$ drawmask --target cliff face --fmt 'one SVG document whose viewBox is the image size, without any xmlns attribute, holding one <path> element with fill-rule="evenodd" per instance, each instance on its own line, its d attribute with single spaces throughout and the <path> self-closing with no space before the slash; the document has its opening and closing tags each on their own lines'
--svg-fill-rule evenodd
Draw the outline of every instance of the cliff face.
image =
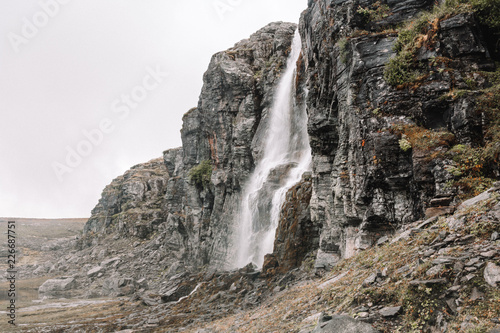
<svg viewBox="0 0 500 333">
<path fill-rule="evenodd" d="M 419 219 L 452 212 L 455 204 L 467 193 L 482 190 L 498 175 L 498 134 L 491 130 L 497 122 L 483 99 L 498 78 L 489 74 L 496 69 L 490 53 L 492 36 L 485 42 L 484 29 L 471 6 L 459 2 L 452 6 L 427 0 L 387 1 L 345 1 L 311 0 L 300 21 L 299 30 L 302 37 L 302 53 L 297 64 L 296 89 L 297 101 L 306 103 L 314 172 L 290 190 L 282 207 L 273 253 L 267 257 L 265 265 L 270 272 L 284 272 L 301 264 L 308 254 L 316 258 L 316 268 L 327 268 L 343 257 L 348 257 L 373 245 L 379 238 L 401 226 Z M 185 114 L 181 133 L 183 147 L 165 151 L 163 161 L 156 160 L 134 168 L 108 186 L 85 228 L 86 236 L 81 244 L 95 245 L 94 235 L 113 234 L 116 239 L 133 236 L 161 244 L 166 259 L 161 264 L 172 273 L 207 265 L 227 268 L 237 244 L 232 244 L 236 214 L 240 206 L 242 188 L 261 156 L 265 131 L 276 85 L 285 65 L 296 25 L 287 23 L 272 23 L 228 50 L 214 55 L 206 72 L 198 106 Z"/>
<path fill-rule="evenodd" d="M 104 191 L 101 199 L 85 228 L 85 233 L 88 237 L 92 232 L 100 235 L 113 234 L 118 238 L 136 236 L 144 240 L 153 237 L 163 244 L 171 259 L 167 265 L 194 267 L 206 265 L 225 266 L 231 252 L 233 213 L 238 209 L 241 189 L 260 153 L 262 145 L 259 134 L 266 128 L 267 115 L 273 100 L 274 88 L 285 65 L 296 25 L 289 23 L 272 23 L 228 50 L 214 55 L 204 76 L 204 83 L 197 108 L 193 108 L 184 115 L 181 132 L 183 147 L 164 152 L 163 163 L 159 160 L 135 167 L 123 176 L 116 179 Z M 204 161 L 210 161 L 209 182 L 197 183 L 190 176 L 190 171 Z"/>
<path fill-rule="evenodd" d="M 388 83 L 387 69 L 390 58 L 396 56 L 396 49 L 402 47 L 395 26 L 405 21 L 417 18 L 416 14 L 431 7 L 435 2 L 418 0 L 377 2 L 373 1 L 339 1 L 319 0 L 309 2 L 309 6 L 302 16 L 300 26 L 303 43 L 305 70 L 309 84 L 308 108 L 309 120 L 308 128 L 314 161 L 311 208 L 312 222 L 322 224 L 321 238 L 317 266 L 327 266 L 336 262 L 340 257 L 349 257 L 358 250 L 368 248 L 381 236 L 392 231 L 396 227 L 423 217 L 450 211 L 449 205 L 455 201 L 456 189 L 446 184 L 455 178 L 449 168 L 454 162 L 446 152 L 454 145 L 481 145 L 484 132 L 484 115 L 477 111 L 474 92 L 448 98 L 446 94 L 459 89 L 479 90 L 487 85 L 478 72 L 492 70 L 494 66 L 476 19 L 471 12 L 437 14 L 416 33 L 424 35 L 413 48 L 408 72 L 413 65 L 422 71 L 415 80 L 395 87 Z M 469 88 L 471 79 L 475 88 Z"/>
</svg>

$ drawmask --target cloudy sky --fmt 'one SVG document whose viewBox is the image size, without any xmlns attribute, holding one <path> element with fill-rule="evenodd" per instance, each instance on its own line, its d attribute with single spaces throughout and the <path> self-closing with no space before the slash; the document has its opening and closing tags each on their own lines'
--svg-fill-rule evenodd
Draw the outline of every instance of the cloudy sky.
<svg viewBox="0 0 500 333">
<path fill-rule="evenodd" d="M 181 116 L 190 108 L 196 106 L 202 83 L 202 76 L 208 65 L 212 54 L 230 47 L 272 21 L 298 22 L 301 11 L 307 7 L 307 0 L 192 0 L 184 1 L 162 0 L 25 0 L 21 1 L 2 1 L 0 5 L 0 159 L 0 217 L 88 217 L 105 186 L 132 166 L 160 156 L 164 150 L 180 146 Z"/>
</svg>

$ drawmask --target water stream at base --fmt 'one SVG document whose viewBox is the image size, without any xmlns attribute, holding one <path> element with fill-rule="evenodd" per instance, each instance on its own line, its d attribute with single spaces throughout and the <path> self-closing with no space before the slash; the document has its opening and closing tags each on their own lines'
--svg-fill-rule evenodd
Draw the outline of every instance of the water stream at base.
<svg viewBox="0 0 500 333">
<path fill-rule="evenodd" d="M 238 252 L 235 265 L 240 268 L 251 262 L 255 263 L 260 267 L 263 263 L 265 254 L 272 252 L 275 234 L 279 219 L 280 210 L 285 198 L 286 192 L 301 179 L 303 173 L 310 171 L 312 158 L 307 131 L 307 117 L 305 105 L 298 105 L 295 99 L 295 84 L 296 64 L 301 52 L 301 38 L 296 30 L 285 71 L 278 84 L 264 141 L 265 145 L 260 159 L 243 190 L 242 200 L 237 223 L 239 227 L 237 240 Z"/>
</svg>

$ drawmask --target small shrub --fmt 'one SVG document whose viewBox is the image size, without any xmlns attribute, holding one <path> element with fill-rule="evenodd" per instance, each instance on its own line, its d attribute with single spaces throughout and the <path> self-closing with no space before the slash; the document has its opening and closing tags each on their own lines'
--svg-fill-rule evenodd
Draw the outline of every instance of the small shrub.
<svg viewBox="0 0 500 333">
<path fill-rule="evenodd" d="M 416 149 L 416 150 L 429 152 L 440 147 L 449 147 L 455 141 L 455 136 L 450 132 L 443 130 L 432 130 L 414 125 L 406 125 L 402 126 L 396 126 L 391 130 L 396 134 L 401 135 L 401 141 L 403 140 L 408 141 L 410 148 Z M 403 145 L 409 145 L 404 142 L 403 141 Z M 400 146 L 401 148 L 402 143 L 400 141 Z"/>
<path fill-rule="evenodd" d="M 390 59 L 385 69 L 384 76 L 386 80 L 390 85 L 395 86 L 402 85 L 414 81 L 418 76 L 418 72 L 414 70 L 414 66 L 413 53 L 407 50 L 403 51 L 395 57 Z"/>
<path fill-rule="evenodd" d="M 388 5 L 384 4 L 383 4 L 379 1 L 377 1 L 370 6 L 368 7 L 363 7 L 359 6 L 357 12 L 359 14 L 363 17 L 364 22 L 383 20 L 382 19 L 390 15 L 390 9 Z"/>
<path fill-rule="evenodd" d="M 212 165 L 210 160 L 204 160 L 198 165 L 190 169 L 189 174 L 188 172 L 189 181 L 194 184 L 199 188 L 205 189 L 209 184 L 211 179 L 212 171 Z"/>
<path fill-rule="evenodd" d="M 406 139 L 407 138 L 403 138 L 399 140 L 399 144 L 401 149 L 405 152 L 411 149 L 412 147 L 411 142 Z"/>
<path fill-rule="evenodd" d="M 447 171 L 455 176 L 455 180 L 451 181 L 448 185 L 457 188 L 461 199 L 466 199 L 478 195 L 487 189 L 493 184 L 494 180 L 488 177 L 488 170 L 485 170 L 486 158 L 484 148 L 481 147 L 473 148 L 469 146 L 460 144 L 453 147 L 448 153 L 455 163 L 454 165 L 447 167 Z"/>
</svg>

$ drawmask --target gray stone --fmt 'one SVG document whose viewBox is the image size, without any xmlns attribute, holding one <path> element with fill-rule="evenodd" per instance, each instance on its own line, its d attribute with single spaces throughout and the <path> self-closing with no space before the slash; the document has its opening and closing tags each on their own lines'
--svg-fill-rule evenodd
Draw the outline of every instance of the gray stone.
<svg viewBox="0 0 500 333">
<path fill-rule="evenodd" d="M 433 267 L 426 271 L 426 275 L 429 276 L 433 276 L 437 275 L 445 269 L 444 265 L 440 264 L 434 266 Z"/>
<path fill-rule="evenodd" d="M 443 284 L 447 283 L 447 279 L 443 278 L 439 279 L 421 280 L 416 280 L 410 281 L 410 285 L 428 285 L 439 284 Z"/>
<path fill-rule="evenodd" d="M 498 251 L 494 250 L 489 251 L 480 253 L 480 256 L 487 258 L 491 258 L 498 254 Z"/>
<path fill-rule="evenodd" d="M 50 279 L 46 281 L 39 287 L 38 291 L 42 296 L 55 297 L 65 294 L 60 292 L 68 291 L 76 287 L 76 280 L 72 277 L 62 277 L 55 279 Z"/>
<path fill-rule="evenodd" d="M 376 244 L 378 246 L 382 245 L 388 242 L 389 241 L 389 237 L 388 236 L 384 236 L 380 238 L 379 238 Z"/>
<path fill-rule="evenodd" d="M 380 310 L 379 309 L 379 314 L 383 317 L 391 317 L 395 316 L 400 313 L 400 312 L 402 308 L 401 306 L 398 306 L 394 307 L 385 307 Z"/>
<path fill-rule="evenodd" d="M 314 329 L 313 333 L 376 333 L 377 331 L 370 325 L 356 320 L 350 317 L 346 316 L 333 316 L 331 320 L 330 320 L 325 323 L 318 324 L 318 326 Z"/>
<path fill-rule="evenodd" d="M 450 264 L 457 258 L 447 257 L 439 257 L 433 260 L 432 259 L 432 263 L 435 265 L 445 264 Z"/>
<path fill-rule="evenodd" d="M 470 299 L 471 301 L 475 301 L 479 299 L 483 299 L 484 295 L 485 294 L 481 292 L 476 288 L 478 287 L 474 287 L 471 294 Z"/>
<path fill-rule="evenodd" d="M 88 277 L 94 277 L 98 275 L 98 274 L 103 272 L 104 270 L 104 268 L 100 266 L 97 266 L 88 271 L 87 274 Z"/>
<path fill-rule="evenodd" d="M 375 283 L 377 278 L 377 274 L 375 273 L 373 273 L 363 281 L 362 286 L 366 287 L 371 285 L 371 284 Z"/>
<path fill-rule="evenodd" d="M 491 191 L 486 191 L 471 199 L 465 201 L 460 205 L 458 209 L 462 209 L 470 207 L 478 203 L 486 200 L 490 198 L 492 193 Z"/>
<path fill-rule="evenodd" d="M 493 287 L 497 287 L 497 283 L 500 282 L 500 267 L 495 264 L 491 262 L 488 262 L 484 270 L 484 278 L 487 283 L 491 286 Z"/>
</svg>

